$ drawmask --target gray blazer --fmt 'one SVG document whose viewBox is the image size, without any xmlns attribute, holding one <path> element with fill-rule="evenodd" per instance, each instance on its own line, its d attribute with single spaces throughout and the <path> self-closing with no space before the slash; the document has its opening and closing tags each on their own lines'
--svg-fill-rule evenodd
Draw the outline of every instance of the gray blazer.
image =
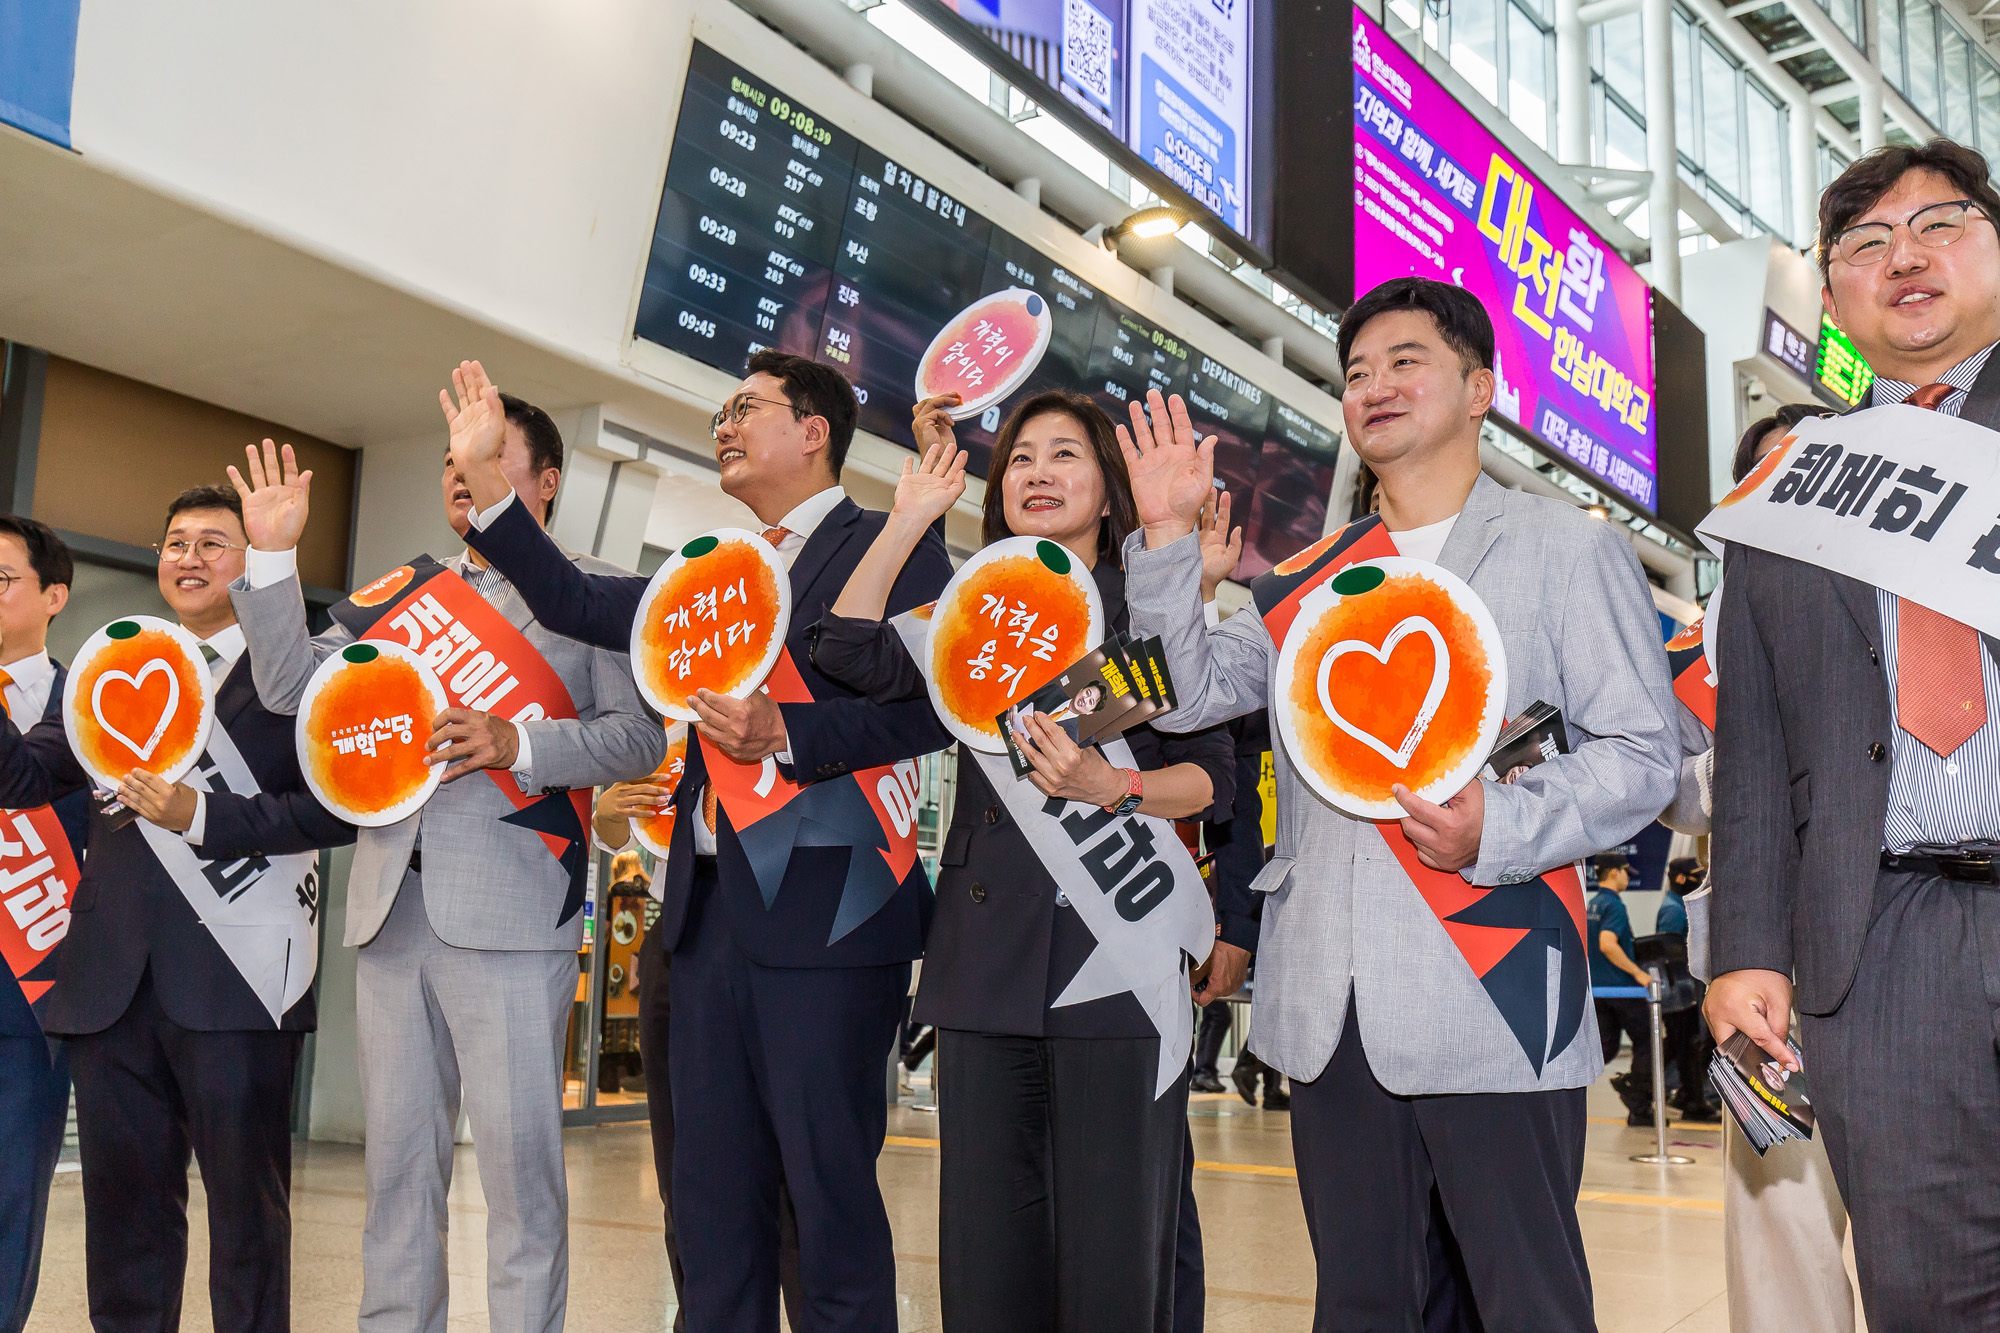
<svg viewBox="0 0 2000 1333">
<path fill-rule="evenodd" d="M 1660 812 L 1674 795 L 1679 766 L 1677 720 L 1657 614 L 1635 554 L 1618 530 L 1562 502 L 1507 490 L 1480 476 L 1439 560 L 1479 592 L 1500 628 L 1507 655 L 1510 716 L 1540 699 L 1561 707 L 1576 749 L 1504 787 L 1488 783 L 1480 858 L 1463 876 L 1480 887 L 1516 883 L 1627 840 Z M 1493 1000 L 1371 823 L 1337 811 L 1300 779 L 1282 743 L 1274 747 L 1278 795 L 1278 849 L 1254 887 L 1269 894 L 1262 920 L 1250 1043 L 1261 1057 L 1292 1077 L 1310 1080 L 1322 1073 L 1340 1039 L 1351 990 L 1373 1074 L 1397 1095 L 1524 1091 L 1586 1086 L 1603 1067 L 1592 1006 L 1583 1005 L 1582 1026 L 1537 1069 Z M 1126 551 L 1133 631 L 1162 635 L 1182 706 L 1156 724 L 1175 731 L 1202 727 L 1266 705 L 1279 655 L 1261 618 L 1246 612 L 1205 631 L 1199 593 L 1200 553 L 1192 537 L 1150 553 L 1137 533 Z M 1545 965 L 1550 1015 L 1557 1010 L 1560 971 L 1553 951 Z"/>
<path fill-rule="evenodd" d="M 476 950 L 575 950 L 581 940 L 582 914 L 558 924 L 569 886 L 568 875 L 536 832 L 500 822 L 514 807 L 486 775 L 474 773 L 442 785 L 419 813 L 389 826 L 361 829 L 349 877 L 344 942 L 351 947 L 369 943 L 389 915 L 413 851 L 422 845 L 424 903 L 433 929 L 446 944 Z M 644 709 L 624 655 L 587 646 L 543 629 L 510 584 L 495 572 L 472 569 L 462 553 L 441 562 L 469 581 L 536 647 L 567 688 L 579 718 L 520 724 L 532 747 L 532 790 L 545 793 L 627 780 L 654 771 L 665 753 L 665 729 Z M 353 641 L 354 635 L 338 622 L 318 637 L 309 637 L 300 587 L 296 577 L 255 590 L 242 578 L 231 586 L 232 601 L 249 643 L 257 692 L 267 710 L 295 715 L 309 678 L 321 660 Z M 588 572 L 625 573 L 600 560 L 571 555 Z"/>
</svg>

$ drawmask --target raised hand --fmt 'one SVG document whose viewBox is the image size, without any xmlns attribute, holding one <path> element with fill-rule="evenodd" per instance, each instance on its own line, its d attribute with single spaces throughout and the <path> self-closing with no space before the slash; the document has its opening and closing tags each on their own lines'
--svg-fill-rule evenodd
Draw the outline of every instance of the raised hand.
<svg viewBox="0 0 2000 1333">
<path fill-rule="evenodd" d="M 1230 528 L 1231 502 L 1229 493 L 1225 490 L 1217 492 L 1215 502 L 1204 506 L 1198 522 L 1199 541 L 1203 560 L 1202 595 L 1204 603 L 1213 600 L 1219 583 L 1231 575 L 1239 562 L 1243 547 L 1243 528 Z"/>
<path fill-rule="evenodd" d="M 892 518 L 899 523 L 919 529 L 926 528 L 949 511 L 965 491 L 967 453 L 957 448 L 951 433 L 947 428 L 941 441 L 930 444 L 920 460 L 905 459 L 892 510 Z"/>
<path fill-rule="evenodd" d="M 916 449 L 921 453 L 927 453 L 933 446 L 941 444 L 950 446 L 955 444 L 954 424 L 948 409 L 960 405 L 964 399 L 954 392 L 923 399 L 914 405 L 912 426 Z"/>
<path fill-rule="evenodd" d="M 226 473 L 242 499 L 244 526 L 252 548 L 276 552 L 296 548 L 308 518 L 311 471 L 299 472 L 291 444 L 282 446 L 282 469 L 279 448 L 267 437 L 259 446 L 245 446 L 249 481 L 232 465 Z"/>
<path fill-rule="evenodd" d="M 1131 426 L 1117 425 L 1117 435 L 1125 458 L 1139 520 L 1146 530 L 1147 546 L 1156 549 L 1193 531 L 1212 490 L 1215 436 L 1198 441 L 1183 400 L 1178 394 L 1167 400 L 1156 390 L 1150 390 L 1145 407 L 1135 401 L 1130 408 Z"/>
<path fill-rule="evenodd" d="M 465 361 L 452 371 L 453 390 L 440 390 L 440 401 L 450 432 L 450 454 L 462 477 L 469 479 L 475 469 L 489 464 L 497 468 L 505 440 L 505 414 L 499 391 L 478 361 Z"/>
</svg>

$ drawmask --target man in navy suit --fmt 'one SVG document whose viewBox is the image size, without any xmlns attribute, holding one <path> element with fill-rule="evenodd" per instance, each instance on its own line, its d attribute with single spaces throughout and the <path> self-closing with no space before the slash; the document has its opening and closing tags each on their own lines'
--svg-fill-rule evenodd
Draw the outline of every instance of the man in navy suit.
<svg viewBox="0 0 2000 1333">
<path fill-rule="evenodd" d="M 185 629 L 201 641 L 216 688 L 214 732 L 193 780 L 170 784 L 136 771 L 119 786 L 118 799 L 146 821 L 123 822 L 94 807 L 71 923 L 41 1015 L 45 1032 L 65 1037 L 75 1086 L 86 1230 L 87 1284 L 92 1323 L 98 1333 L 172 1330 L 178 1326 L 187 1255 L 187 1165 L 197 1158 L 208 1203 L 211 1302 L 216 1333 L 280 1333 L 289 1328 L 291 1100 L 297 1056 L 317 1017 L 310 987 L 316 958 L 318 883 L 312 853 L 355 837 L 310 796 L 297 765 L 291 720 L 262 709 L 227 587 L 243 570 L 245 540 L 238 497 L 228 488 L 199 487 L 174 500 L 160 546 L 159 588 Z M 54 714 L 22 733 L 11 720 L 0 723 L 0 807 L 29 808 L 89 787 Z M 254 904 L 256 922 L 231 915 Z"/>
<path fill-rule="evenodd" d="M 858 410 L 852 389 L 838 373 L 809 359 L 766 350 L 750 358 L 747 375 L 712 424 L 722 489 L 754 510 L 793 578 L 788 651 L 813 701 L 779 704 L 760 691 L 741 701 L 702 691 L 695 700 L 701 744 L 689 747 L 671 853 L 664 870 L 659 946 L 671 953 L 671 1095 L 678 1132 L 671 1170 L 690 1328 L 765 1333 L 777 1328 L 780 1179 L 794 1203 L 808 1329 L 893 1330 L 897 1327 L 891 1235 L 874 1170 L 886 1130 L 885 1076 L 914 960 L 921 955 L 933 897 L 920 860 L 858 925 L 847 885 L 850 857 L 877 857 L 875 826 L 848 828 L 858 846 L 809 845 L 807 834 L 785 850 L 783 878 L 767 901 L 737 832 L 708 784 L 707 746 L 741 765 L 773 760 L 784 779 L 833 792 L 851 773 L 916 757 L 949 744 L 926 699 L 880 707 L 817 675 L 807 638 L 879 531 L 886 516 L 855 506 L 838 484 Z M 455 430 L 453 455 L 476 505 L 468 544 L 502 570 L 548 628 L 608 648 L 627 649 L 647 578 L 583 575 L 513 500 L 496 460 Z M 942 541 L 933 534 L 905 566 L 888 605 L 892 615 L 936 599 L 952 573 Z M 494 392 L 475 362 L 460 368 L 460 395 Z"/>
<path fill-rule="evenodd" d="M 64 1133 L 70 1091 L 69 1056 L 61 1039 L 45 1037 L 26 987 L 42 996 L 55 971 L 54 951 L 37 959 L 22 977 L 0 962 L 0 1333 L 19 1333 L 26 1323 L 36 1291 L 49 1192 Z M 48 526 L 32 519 L 0 514 L 0 696 L 9 715 L 25 719 L 57 718 L 65 673 L 46 653 L 47 626 L 66 604 L 74 565 L 66 545 Z M 83 860 L 86 797 L 80 791 L 56 803 L 55 810 L 78 863 Z M 22 900 L 23 911 L 52 921 L 61 904 Z M 0 892 L 12 900 L 16 886 L 3 886 Z"/>
</svg>

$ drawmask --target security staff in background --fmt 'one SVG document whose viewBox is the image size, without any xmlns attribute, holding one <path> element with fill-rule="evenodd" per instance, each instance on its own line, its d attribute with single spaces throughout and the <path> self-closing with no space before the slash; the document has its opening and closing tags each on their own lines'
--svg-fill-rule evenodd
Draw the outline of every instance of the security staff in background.
<svg viewBox="0 0 2000 1333">
<path fill-rule="evenodd" d="M 1676 1067 L 1680 1081 L 1672 1102 L 1686 1121 L 1697 1123 L 1719 1123 L 1720 1107 L 1707 1096 L 1708 1064 L 1713 1047 L 1698 1009 L 1704 984 L 1684 973 L 1677 962 L 1672 969 L 1669 1003 L 1663 1005 L 1664 1058 Z M 1666 886 L 1655 918 L 1655 934 L 1677 936 L 1684 950 L 1688 934 L 1688 917 L 1683 898 L 1699 889 L 1704 881 L 1704 871 L 1696 857 L 1683 857 L 1669 861 Z"/>
<path fill-rule="evenodd" d="M 1620 897 L 1631 881 L 1629 861 L 1622 853 L 1605 853 L 1590 859 L 1598 890 L 1588 901 L 1586 921 L 1592 988 L 1647 987 L 1652 977 L 1633 960 L 1634 938 L 1626 906 Z M 1594 999 L 1605 1061 L 1609 1062 L 1617 1054 L 1621 1033 L 1630 1038 L 1633 1054 L 1630 1070 L 1610 1080 L 1628 1110 L 1628 1126 L 1643 1126 L 1653 1124 L 1650 1020 L 1647 1000 L 1631 997 Z"/>
</svg>

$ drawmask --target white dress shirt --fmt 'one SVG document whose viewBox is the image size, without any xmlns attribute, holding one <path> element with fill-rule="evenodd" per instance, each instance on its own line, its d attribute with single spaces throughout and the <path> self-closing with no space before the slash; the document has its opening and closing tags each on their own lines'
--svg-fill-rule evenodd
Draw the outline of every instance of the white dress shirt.
<svg viewBox="0 0 2000 1333">
<path fill-rule="evenodd" d="M 202 642 L 218 656 L 209 666 L 211 681 L 219 688 L 248 646 L 244 632 L 239 624 L 233 623 Z M 189 828 L 182 833 L 182 837 L 190 846 L 199 848 L 205 836 L 206 793 L 197 792 L 197 807 Z"/>
<path fill-rule="evenodd" d="M 54 665 L 45 650 L 1 667 L 12 680 L 3 690 L 7 708 L 18 729 L 24 733 L 42 719 L 47 709 L 54 678 Z"/>
</svg>

